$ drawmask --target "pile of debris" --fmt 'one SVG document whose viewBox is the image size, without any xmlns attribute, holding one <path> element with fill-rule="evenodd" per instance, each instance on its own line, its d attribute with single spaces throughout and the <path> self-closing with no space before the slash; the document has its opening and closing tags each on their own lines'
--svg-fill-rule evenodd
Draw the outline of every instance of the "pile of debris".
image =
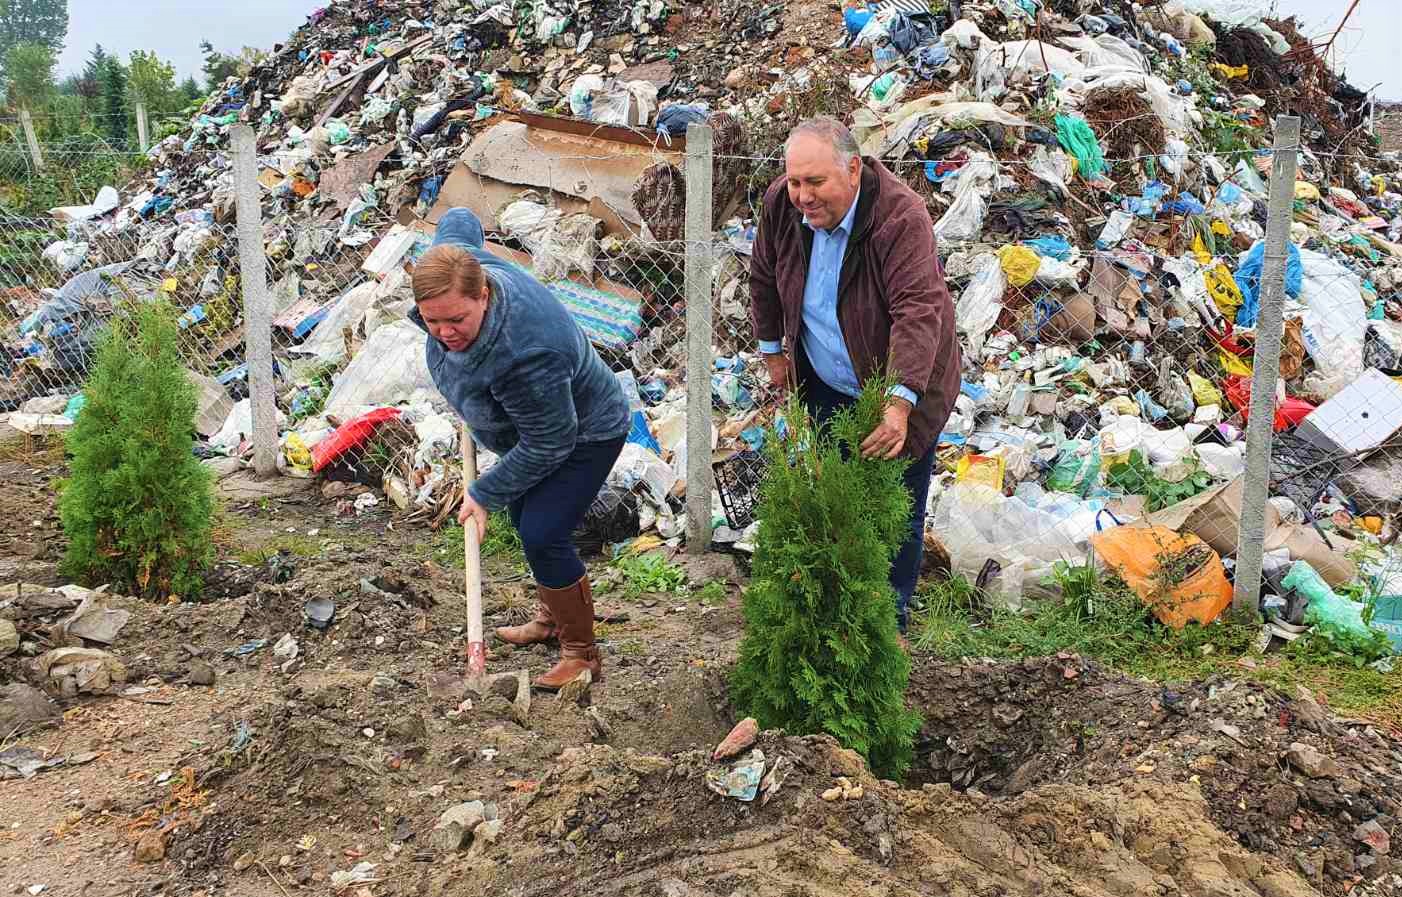
<svg viewBox="0 0 1402 897">
<path fill-rule="evenodd" d="M 469 206 L 490 232 L 489 249 L 530 266 L 566 302 L 623 380 L 635 407 L 635 434 L 591 517 L 601 543 L 655 529 L 666 540 L 684 531 L 685 389 L 682 373 L 683 157 L 687 124 L 708 121 L 715 128 L 716 363 L 710 388 L 717 413 L 713 451 L 749 464 L 721 478 L 727 497 L 753 486 L 766 432 L 766 380 L 748 329 L 747 263 L 754 236 L 754 203 L 774 173 L 783 135 L 798 118 L 828 112 L 849 121 L 866 154 L 881 158 L 928 201 L 967 359 L 963 395 L 942 439 L 943 487 L 931 491 L 935 527 L 957 571 L 975 575 L 996 563 L 991 589 L 1011 604 L 1037 592 L 1055 560 L 1083 555 L 1102 526 L 1134 522 L 1193 562 L 1168 592 L 1202 574 L 1220 598 L 1235 541 L 1255 327 L 1259 315 L 1270 115 L 1297 112 L 1305 123 L 1291 237 L 1270 564 L 1285 635 L 1302 620 L 1288 596 L 1313 574 L 1351 594 L 1402 595 L 1395 501 L 1384 488 L 1396 457 L 1367 458 L 1402 429 L 1402 168 L 1373 149 L 1362 94 L 1332 74 L 1292 22 L 1265 18 L 1265 3 L 1177 0 L 1141 10 L 1097 0 L 971 0 L 934 3 L 717 5 L 673 10 L 659 1 L 511 4 L 349 0 L 323 9 L 244 77 L 230 79 L 185 130 L 152 148 L 150 175 L 83 208 L 58 210 L 69 231 L 45 252 L 53 268 L 81 272 L 50 297 L 31 289 L 9 297 L 25 314 L 10 349 L 10 370 L 81 370 L 90 339 L 122 291 L 162 292 L 182 307 L 208 400 L 201 430 L 210 455 L 244 457 L 250 414 L 244 395 L 228 128 L 239 121 L 256 125 L 265 247 L 275 284 L 285 472 L 352 483 L 329 491 L 353 514 L 381 500 L 436 525 L 457 503 L 456 427 L 425 369 L 402 264 L 423 252 L 443 211 Z M 747 502 L 716 502 L 719 542 L 746 545 Z M 43 396 L 25 426 L 61 428 L 75 413 L 65 396 Z M 1206 621 L 1222 609 L 1215 599 L 1185 614 Z M 1347 410 L 1377 408 L 1364 428 Z"/>
</svg>

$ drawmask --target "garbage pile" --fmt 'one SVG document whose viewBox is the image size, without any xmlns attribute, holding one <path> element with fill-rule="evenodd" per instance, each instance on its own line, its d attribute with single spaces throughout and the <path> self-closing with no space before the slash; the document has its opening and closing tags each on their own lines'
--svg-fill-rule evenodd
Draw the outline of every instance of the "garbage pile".
<svg viewBox="0 0 1402 897">
<path fill-rule="evenodd" d="M 78 370 L 115 285 L 172 298 L 212 384 L 203 451 L 245 458 L 251 425 L 242 360 L 229 126 L 255 125 L 265 247 L 276 304 L 283 471 L 329 481 L 323 491 L 355 515 L 381 500 L 436 526 L 457 504 L 456 425 L 426 371 L 403 264 L 423 253 L 444 210 L 467 205 L 484 221 L 491 250 L 529 266 L 557 292 L 622 378 L 634 406 L 634 433 L 590 520 L 600 545 L 652 530 L 669 540 L 684 531 L 685 393 L 684 367 L 684 151 L 687 124 L 706 121 L 715 129 L 714 220 L 717 250 L 713 452 L 718 456 L 717 541 L 745 548 L 772 404 L 748 325 L 747 267 L 759 195 L 780 169 L 781 142 L 797 119 L 825 112 L 845 119 L 863 146 L 927 198 L 967 360 L 962 397 L 941 441 L 941 488 L 932 490 L 933 525 L 957 571 L 982 577 L 1008 604 L 1041 594 L 1050 567 L 1127 524 L 1171 545 L 1214 598 L 1185 616 L 1211 620 L 1230 581 L 1261 277 L 1272 115 L 1299 114 L 1304 123 L 1287 270 L 1270 571 L 1307 563 L 1333 588 L 1402 589 L 1393 548 L 1398 503 L 1387 489 L 1396 451 L 1371 457 L 1402 425 L 1402 169 L 1368 135 L 1364 95 L 1333 74 L 1295 27 L 1251 0 L 1174 0 L 1142 9 L 1094 0 L 849 1 L 842 10 L 808 2 L 671 8 L 659 1 L 514 4 L 351 0 L 328 5 L 244 77 L 231 78 L 184 130 L 152 147 L 150 174 L 81 208 L 54 210 L 68 232 L 45 251 L 46 263 L 72 277 L 51 297 L 31 289 L 9 364 Z M 77 412 L 44 396 L 48 424 Z M 1371 566 L 1346 557 L 1358 545 L 1374 552 Z M 1376 407 L 1365 428 L 1349 413 Z"/>
</svg>

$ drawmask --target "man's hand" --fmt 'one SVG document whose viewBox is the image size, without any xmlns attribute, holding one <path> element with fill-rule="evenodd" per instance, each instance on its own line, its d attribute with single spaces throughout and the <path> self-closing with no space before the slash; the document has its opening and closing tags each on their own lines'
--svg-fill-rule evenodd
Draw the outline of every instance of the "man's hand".
<svg viewBox="0 0 1402 897">
<path fill-rule="evenodd" d="M 476 529 L 478 545 L 480 546 L 484 537 L 488 519 L 487 511 L 473 499 L 470 495 L 465 493 L 463 497 L 463 502 L 458 517 L 459 523 L 466 528 L 470 522 Z"/>
<path fill-rule="evenodd" d="M 894 459 L 900 455 L 906 441 L 909 415 L 912 409 L 911 404 L 903 398 L 891 397 L 885 408 L 882 421 L 862 443 L 860 449 L 864 458 Z"/>
<path fill-rule="evenodd" d="M 788 355 L 783 353 L 763 355 L 773 389 L 781 395 L 787 393 L 791 385 L 792 378 L 790 361 Z"/>
</svg>

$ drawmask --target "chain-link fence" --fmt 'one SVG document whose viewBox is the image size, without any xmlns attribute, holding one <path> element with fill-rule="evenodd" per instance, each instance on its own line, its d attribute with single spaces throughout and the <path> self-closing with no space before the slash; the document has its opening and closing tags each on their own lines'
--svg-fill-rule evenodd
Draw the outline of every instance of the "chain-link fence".
<svg viewBox="0 0 1402 897">
<path fill-rule="evenodd" d="M 1176 560 L 1175 584 L 1231 567 L 1241 534 L 1249 459 L 1245 434 L 1265 296 L 1268 152 L 1242 157 L 1229 175 L 1102 204 L 1034 151 L 1020 162 L 969 152 L 889 167 L 928 202 L 964 356 L 962 393 L 942 437 L 928 511 L 933 559 L 973 578 L 996 566 L 996 589 L 1011 604 L 1036 594 L 1055 562 L 1085 559 L 1100 536 L 1128 523 L 1153 534 L 1140 558 Z M 636 412 L 632 444 L 596 508 L 602 541 L 649 529 L 671 539 L 685 532 L 689 389 L 710 395 L 717 543 L 744 542 L 776 406 L 750 324 L 748 269 L 761 190 L 748 173 L 775 170 L 775 158 L 718 151 L 703 179 L 715 209 L 706 238 L 688 242 L 684 147 L 645 146 L 616 155 L 591 143 L 545 156 L 524 132 L 491 151 L 516 164 L 515 187 L 507 192 L 482 164 L 397 220 L 383 212 L 389 204 L 353 184 L 317 217 L 300 206 L 339 188 L 275 157 L 261 159 L 262 236 L 273 325 L 278 467 L 287 475 L 315 477 L 340 514 L 386 502 L 398 513 L 435 526 L 449 519 L 461 496 L 456 420 L 428 377 L 405 266 L 425 251 L 444 208 L 461 201 L 484 220 L 488 250 L 531 269 L 564 303 L 628 391 Z M 1386 239 L 1358 240 L 1336 222 L 1364 219 L 1370 197 L 1337 189 L 1291 209 L 1268 505 L 1259 528 L 1267 580 L 1277 584 L 1297 560 L 1306 560 L 1332 585 L 1394 582 L 1402 566 L 1390 544 L 1398 529 L 1402 376 L 1401 262 Z M 214 210 L 177 207 L 158 194 L 114 207 L 68 213 L 67 219 L 1 222 L 5 406 L 19 426 L 56 431 L 71 416 L 101 327 L 128 302 L 164 297 L 180 314 L 182 355 L 201 388 L 200 452 L 247 460 L 252 437 L 246 319 L 228 171 L 210 171 Z M 704 251 L 712 271 L 709 382 L 688 382 L 687 268 Z M 571 180 L 584 177 L 626 196 L 611 205 L 583 202 Z M 1180 158 L 1185 170 L 1228 167 L 1210 153 Z M 1147 157 L 1106 162 L 1144 168 Z"/>
</svg>

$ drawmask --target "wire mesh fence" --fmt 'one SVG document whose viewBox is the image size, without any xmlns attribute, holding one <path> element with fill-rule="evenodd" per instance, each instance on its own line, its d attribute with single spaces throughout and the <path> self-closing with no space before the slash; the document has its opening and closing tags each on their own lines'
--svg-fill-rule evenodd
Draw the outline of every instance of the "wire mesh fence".
<svg viewBox="0 0 1402 897">
<path fill-rule="evenodd" d="M 1102 213 L 1046 201 L 1046 184 L 1075 197 L 1058 172 L 966 154 L 891 167 L 930 208 L 963 353 L 963 390 L 942 435 L 926 522 L 954 571 L 976 576 L 993 560 L 1001 570 L 997 589 L 1011 603 L 1035 593 L 1055 562 L 1086 558 L 1093 537 L 1122 523 L 1152 524 L 1162 539 L 1148 554 L 1187 556 L 1193 573 L 1210 566 L 1176 539 L 1192 536 L 1230 567 L 1241 531 L 1242 483 L 1249 462 L 1244 434 L 1255 362 L 1269 153 L 1252 156 L 1251 172 L 1177 186 L 1171 212 L 1129 194 Z M 517 192 L 487 211 L 487 250 L 531 269 L 561 300 L 623 383 L 636 411 L 633 445 L 609 480 L 594 517 L 620 534 L 651 530 L 673 539 L 685 531 L 687 390 L 710 394 L 717 541 L 732 545 L 752 524 L 777 405 L 750 323 L 749 263 L 762 184 L 745 186 L 745 173 L 774 165 L 774 158 L 718 153 L 711 173 L 718 213 L 704 247 L 684 239 L 684 161 L 655 147 L 627 160 L 639 221 L 605 220 L 562 188 L 574 171 L 619 163 L 596 149 L 550 157 L 529 192 Z M 262 159 L 263 241 L 272 303 L 280 470 L 317 479 L 343 515 L 383 501 L 414 520 L 441 526 L 460 500 L 455 418 L 428 376 L 406 270 L 428 247 L 437 217 L 429 201 L 398 221 L 383 212 L 394 185 L 369 183 L 329 205 L 327 175 L 277 156 Z M 1391 243 L 1356 239 L 1330 219 L 1359 220 L 1370 197 L 1334 190 L 1323 205 L 1294 208 L 1264 541 L 1267 578 L 1281 579 L 1294 560 L 1309 559 L 1331 585 L 1397 583 L 1398 474 L 1402 472 L 1402 343 L 1401 264 Z M 179 316 L 182 356 L 201 388 L 200 451 L 247 459 L 252 432 L 238 243 L 224 170 L 209 172 L 213 209 L 176 207 L 157 193 L 83 219 L 0 221 L 4 406 L 34 428 L 62 429 L 90 366 L 93 340 L 126 303 L 164 298 Z M 712 258 L 710 383 L 687 382 L 686 277 L 689 260 L 703 248 Z"/>
</svg>

